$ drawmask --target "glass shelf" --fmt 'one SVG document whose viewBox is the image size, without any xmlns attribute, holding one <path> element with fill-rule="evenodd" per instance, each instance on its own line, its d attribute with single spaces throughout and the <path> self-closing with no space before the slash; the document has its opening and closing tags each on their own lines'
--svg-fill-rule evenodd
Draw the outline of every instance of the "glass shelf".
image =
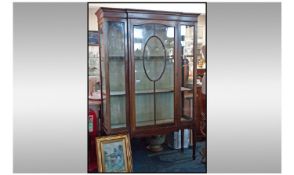
<svg viewBox="0 0 294 175">
<path fill-rule="evenodd" d="M 135 91 L 136 96 L 138 94 L 152 94 L 154 93 L 153 89 L 149 89 L 151 90 L 141 90 Z M 156 89 L 155 93 L 165 93 L 172 92 L 175 90 L 171 89 Z M 111 96 L 124 95 L 126 94 L 125 91 L 111 91 L 110 94 Z"/>
<path fill-rule="evenodd" d="M 150 120 L 148 121 L 137 121 L 137 125 L 138 127 L 143 126 L 154 125 L 154 123 L 155 125 L 154 120 Z M 160 124 L 172 123 L 175 121 L 172 119 L 160 119 L 156 120 L 156 123 L 157 125 Z"/>
</svg>

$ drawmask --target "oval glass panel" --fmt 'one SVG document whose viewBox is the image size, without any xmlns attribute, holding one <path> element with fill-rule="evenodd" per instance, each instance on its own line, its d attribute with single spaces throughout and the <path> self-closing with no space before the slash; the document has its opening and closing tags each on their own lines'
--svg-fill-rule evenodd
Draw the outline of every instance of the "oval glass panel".
<svg viewBox="0 0 294 175">
<path fill-rule="evenodd" d="M 143 58 L 143 65 L 145 72 L 146 75 L 150 81 L 156 81 L 160 79 L 165 70 L 166 58 L 165 48 L 162 42 L 158 37 L 154 36 L 153 36 L 149 38 L 144 47 Z"/>
</svg>

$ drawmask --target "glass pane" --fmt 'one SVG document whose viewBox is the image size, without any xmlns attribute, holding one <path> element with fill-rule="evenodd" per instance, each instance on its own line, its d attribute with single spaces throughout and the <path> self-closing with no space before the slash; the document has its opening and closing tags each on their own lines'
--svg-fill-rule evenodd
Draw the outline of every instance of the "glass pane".
<svg viewBox="0 0 294 175">
<path fill-rule="evenodd" d="M 142 126 L 169 123 L 174 122 L 174 27 L 170 27 L 157 24 L 145 24 L 147 25 L 134 26 L 134 38 L 135 72 L 136 108 L 136 126 Z"/>
<path fill-rule="evenodd" d="M 102 107 L 103 105 L 103 116 L 106 117 L 106 105 L 107 107 L 106 99 L 107 101 L 106 96 L 106 87 L 105 83 L 106 85 L 105 81 L 106 83 L 105 78 L 105 65 L 104 67 L 105 63 L 104 59 L 101 55 L 101 79 L 102 83 L 101 81 L 102 84 L 101 97 L 103 97 L 102 102 L 103 102 Z"/>
<path fill-rule="evenodd" d="M 163 92 L 161 93 L 156 93 L 156 124 L 171 123 L 175 122 L 174 121 L 174 92 Z"/>
<path fill-rule="evenodd" d="M 153 117 L 154 115 L 154 98 L 152 94 L 148 93 L 137 93 L 136 91 L 136 126 L 138 126 L 153 125 L 154 123 Z"/>
<path fill-rule="evenodd" d="M 190 26 L 182 25 L 181 28 L 181 39 L 182 37 L 181 44 L 181 48 L 182 68 L 182 85 L 181 89 L 182 101 L 182 116 L 181 121 L 187 121 L 192 120 L 193 116 L 193 69 L 194 63 L 193 65 L 194 55 L 194 51 L 193 53 L 194 47 L 194 26 Z"/>
<path fill-rule="evenodd" d="M 101 53 L 100 57 L 101 71 L 101 97 L 103 97 L 102 100 L 102 111 L 103 117 L 106 117 L 106 104 L 107 106 L 106 99 L 106 87 L 105 70 L 105 58 L 104 45 L 100 45 L 100 55 Z M 99 39 L 100 37 L 100 43 L 101 43 L 105 42 L 103 40 L 103 36 L 102 32 L 103 31 L 99 32 L 100 36 Z"/>
<path fill-rule="evenodd" d="M 126 107 L 125 101 L 126 103 L 125 92 L 125 52 L 124 45 L 125 47 L 124 38 L 124 22 L 108 22 L 108 59 L 109 73 L 110 95 L 110 108 L 111 128 L 117 128 L 126 127 Z"/>
<path fill-rule="evenodd" d="M 126 127 L 126 119 L 125 100 L 125 95 L 118 95 L 120 96 L 111 95 L 110 100 L 110 105 L 111 123 L 111 128 L 119 128 Z"/>
<path fill-rule="evenodd" d="M 156 93 L 156 124 L 171 123 L 175 122 L 174 121 L 174 27 L 169 27 L 162 25 L 156 25 L 156 36 L 157 36 L 161 39 L 165 46 L 166 52 L 166 63 L 165 70 L 162 76 L 156 83 L 156 92 L 160 92 L 161 93 Z"/>
<path fill-rule="evenodd" d="M 143 56 L 143 65 L 146 72 L 146 76 L 152 81 L 155 81 L 160 78 L 165 68 L 165 49 L 159 38 L 155 37 L 151 37 L 147 42 L 144 49 Z"/>
</svg>

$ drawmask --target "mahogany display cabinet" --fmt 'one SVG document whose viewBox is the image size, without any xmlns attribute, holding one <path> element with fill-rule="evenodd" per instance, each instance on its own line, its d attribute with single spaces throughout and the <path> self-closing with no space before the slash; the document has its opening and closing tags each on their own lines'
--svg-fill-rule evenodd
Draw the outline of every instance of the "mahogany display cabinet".
<svg viewBox="0 0 294 175">
<path fill-rule="evenodd" d="M 106 8 L 100 8 L 96 13 L 98 21 L 100 48 L 100 54 L 101 96 L 104 96 L 102 103 L 101 127 L 104 135 L 108 135 L 122 133 L 128 133 L 131 137 L 145 137 L 155 135 L 162 135 L 187 128 L 191 129 L 193 134 L 193 158 L 195 158 L 196 129 L 199 128 L 197 120 L 197 103 L 198 103 L 196 82 L 197 66 L 196 54 L 197 50 L 197 24 L 198 14 L 160 11 Z"/>
</svg>

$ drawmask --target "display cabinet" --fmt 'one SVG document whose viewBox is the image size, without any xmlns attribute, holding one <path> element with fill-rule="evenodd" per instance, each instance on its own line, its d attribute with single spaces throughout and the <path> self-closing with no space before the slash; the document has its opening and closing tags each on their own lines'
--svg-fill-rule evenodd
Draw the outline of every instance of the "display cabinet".
<svg viewBox="0 0 294 175">
<path fill-rule="evenodd" d="M 193 150 L 195 158 L 195 144 L 196 140 L 195 133 L 198 126 L 196 120 L 197 112 L 196 108 L 198 101 L 196 84 L 197 70 L 196 49 L 197 43 L 196 37 L 197 31 L 197 20 L 198 14 L 160 11 L 126 9 L 100 8 L 96 13 L 98 21 L 100 45 L 101 96 L 105 95 L 102 104 L 102 127 L 105 135 L 128 132 L 131 137 L 140 137 L 156 135 L 161 135 L 181 129 L 190 128 L 193 132 Z"/>
</svg>

